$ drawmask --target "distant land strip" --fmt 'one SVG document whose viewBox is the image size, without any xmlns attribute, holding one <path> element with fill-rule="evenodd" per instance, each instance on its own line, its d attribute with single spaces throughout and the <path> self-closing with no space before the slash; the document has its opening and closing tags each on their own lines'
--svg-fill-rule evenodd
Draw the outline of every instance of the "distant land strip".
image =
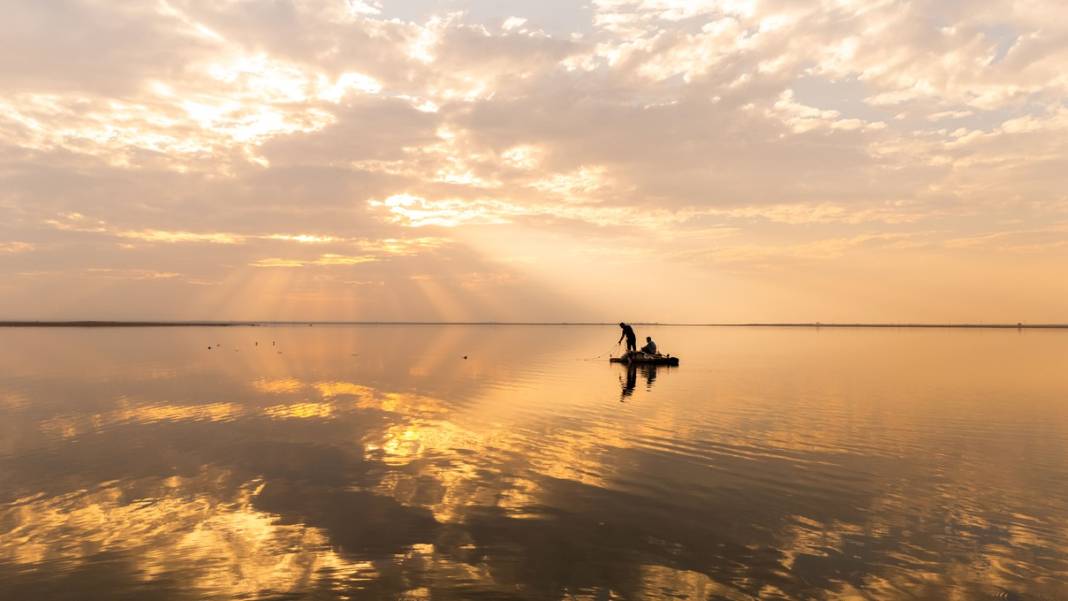
<svg viewBox="0 0 1068 601">
<path fill-rule="evenodd" d="M 472 326 L 615 326 L 615 322 L 463 322 L 407 321 L 98 321 L 90 320 L 68 321 L 40 321 L 13 320 L 0 322 L 0 327 L 18 328 L 67 327 L 73 328 L 116 327 L 259 327 L 283 326 L 406 325 L 429 326 L 455 325 Z M 749 327 L 808 328 L 952 328 L 975 329 L 1068 329 L 1068 323 L 861 323 L 785 322 L 718 323 L 630 322 L 634 325 L 648 326 Z"/>
</svg>

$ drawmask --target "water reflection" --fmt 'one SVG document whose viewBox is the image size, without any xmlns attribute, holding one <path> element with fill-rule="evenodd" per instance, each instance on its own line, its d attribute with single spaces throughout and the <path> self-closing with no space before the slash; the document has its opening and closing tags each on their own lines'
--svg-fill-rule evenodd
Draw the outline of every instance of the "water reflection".
<svg viewBox="0 0 1068 601">
<path fill-rule="evenodd" d="M 109 565 L 127 572 L 121 576 L 133 583 L 152 583 L 181 576 L 181 586 L 209 595 L 222 590 L 231 595 L 253 595 L 265 590 L 293 590 L 320 571 L 368 574 L 371 564 L 348 561 L 331 549 L 322 531 L 299 524 L 281 524 L 275 515 L 255 509 L 251 501 L 264 488 L 262 481 L 235 482 L 230 472 L 211 471 L 197 476 L 106 483 L 94 488 L 59 495 L 15 500 L 4 517 L 9 529 L 4 540 L 16 543 L 0 545 L 0 557 L 12 564 L 35 568 L 21 571 L 24 580 L 14 582 L 29 591 L 46 584 L 40 569 L 67 576 L 105 568 Z"/>
<path fill-rule="evenodd" d="M 637 377 L 640 371 L 645 381 L 646 385 L 646 391 L 650 391 L 657 375 L 658 366 L 654 364 L 647 364 L 643 365 L 633 364 L 622 366 L 625 370 L 625 381 L 621 376 L 620 380 L 622 387 L 620 402 L 625 402 L 626 399 L 632 395 L 637 385 Z M 669 369 L 667 366 L 662 369 Z"/>
<path fill-rule="evenodd" d="M 6 331 L 0 362 L 0 598 L 65 598 L 72 591 L 94 598 L 519 598 L 530 599 L 1063 598 L 1068 570 L 1068 479 L 1063 337 L 1006 338 L 1003 334 L 859 332 L 812 336 L 792 331 L 672 330 L 688 360 L 685 371 L 578 361 L 600 349 L 603 332 L 578 328 L 435 328 L 397 327 L 271 329 L 278 346 L 253 344 L 264 333 L 246 330 Z M 381 348 L 375 357 L 354 356 L 355 348 Z M 241 352 L 206 351 L 208 343 Z"/>
</svg>

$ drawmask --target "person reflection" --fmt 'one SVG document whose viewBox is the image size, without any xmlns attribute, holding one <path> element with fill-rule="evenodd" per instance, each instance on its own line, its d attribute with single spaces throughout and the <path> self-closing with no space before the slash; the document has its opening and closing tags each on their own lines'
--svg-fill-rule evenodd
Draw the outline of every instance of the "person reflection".
<svg viewBox="0 0 1068 601">
<path fill-rule="evenodd" d="M 620 377 L 622 388 L 620 402 L 625 402 L 626 399 L 632 395 L 637 384 L 637 375 L 640 368 L 637 364 L 631 363 L 626 366 L 627 371 L 625 381 Z M 657 366 L 652 364 L 645 364 L 640 367 L 641 372 L 645 379 L 646 385 L 646 391 L 650 390 L 657 375 Z"/>
<path fill-rule="evenodd" d="M 657 374 L 657 365 L 653 364 L 642 365 L 641 369 L 646 380 L 646 391 L 651 390 L 652 385 L 656 378 Z"/>
<path fill-rule="evenodd" d="M 632 395 L 636 386 L 637 376 L 637 366 L 632 363 L 626 366 L 626 380 L 623 384 L 620 400 L 620 402 L 625 402 L 626 398 Z"/>
</svg>

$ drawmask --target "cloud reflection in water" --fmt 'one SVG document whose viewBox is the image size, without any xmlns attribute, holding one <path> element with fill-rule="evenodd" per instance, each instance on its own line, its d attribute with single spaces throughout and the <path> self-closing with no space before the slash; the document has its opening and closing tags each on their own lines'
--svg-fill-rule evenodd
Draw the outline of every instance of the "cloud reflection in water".
<svg viewBox="0 0 1068 601">
<path fill-rule="evenodd" d="M 151 598 L 303 597 L 686 598 L 982 597 L 1003 591 L 1049 597 L 1064 593 L 1068 523 L 1064 491 L 1063 383 L 1047 379 L 1022 386 L 992 370 L 971 381 L 959 376 L 996 357 L 1020 374 L 1049 374 L 1052 339 L 1030 339 L 1011 357 L 998 356 L 1005 341 L 954 333 L 819 333 L 671 329 L 656 338 L 676 341 L 688 364 L 658 373 L 655 385 L 636 388 L 621 405 L 618 366 L 576 360 L 604 346 L 598 329 L 396 327 L 272 329 L 285 355 L 252 344 L 254 330 L 128 331 L 100 339 L 71 333 L 64 346 L 31 345 L 38 331 L 13 333 L 36 356 L 0 351 L 6 369 L 0 383 L 5 424 L 0 433 L 0 589 L 22 598 L 48 598 L 63 587 L 121 598 L 139 591 Z M 106 377 L 86 376 L 78 355 L 91 343 Z M 199 340 L 208 337 L 244 352 L 209 355 Z M 1013 413 L 996 401 L 1014 390 L 1027 402 Z M 353 348 L 381 349 L 375 359 L 355 358 Z"/>
</svg>

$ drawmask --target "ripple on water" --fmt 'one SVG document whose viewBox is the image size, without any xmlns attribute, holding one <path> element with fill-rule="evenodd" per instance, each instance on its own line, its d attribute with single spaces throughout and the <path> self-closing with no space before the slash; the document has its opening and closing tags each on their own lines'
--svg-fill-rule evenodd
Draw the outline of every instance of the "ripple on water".
<svg viewBox="0 0 1068 601">
<path fill-rule="evenodd" d="M 652 332 L 685 358 L 679 368 L 634 371 L 593 358 L 615 337 L 612 328 L 452 328 L 377 326 L 342 328 L 270 328 L 284 354 L 254 344 L 251 329 L 212 330 L 208 343 L 241 352 L 207 355 L 201 329 L 111 332 L 108 336 L 18 333 L 0 351 L 0 597 L 43 599 L 62 587 L 100 598 L 189 592 L 200 598 L 834 599 L 1067 598 L 1068 586 L 1068 383 L 1049 374 L 1062 374 L 1063 338 L 1006 339 L 999 332 L 978 338 L 957 332 L 834 331 L 675 328 Z"/>
</svg>

